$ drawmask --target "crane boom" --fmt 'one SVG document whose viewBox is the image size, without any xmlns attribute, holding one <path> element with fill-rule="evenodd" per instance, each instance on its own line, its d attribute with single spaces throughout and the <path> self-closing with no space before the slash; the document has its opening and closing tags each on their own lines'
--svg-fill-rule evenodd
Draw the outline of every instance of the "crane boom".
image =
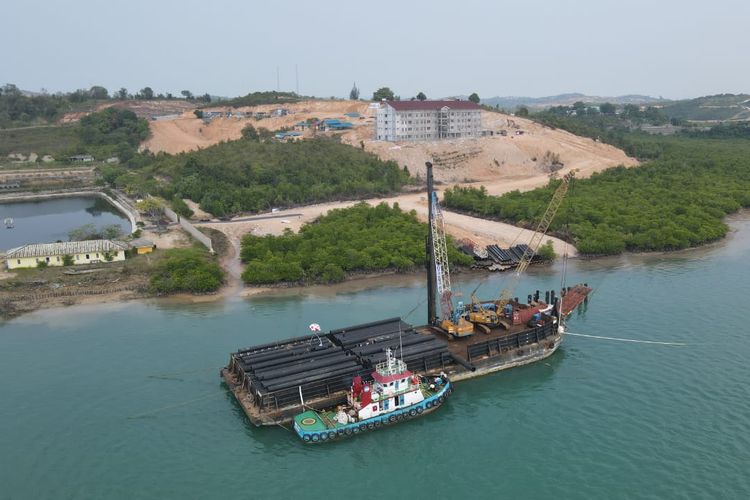
<svg viewBox="0 0 750 500">
<path fill-rule="evenodd" d="M 451 319 L 453 311 L 451 296 L 452 292 L 445 234 L 443 215 L 438 201 L 437 194 L 433 192 L 431 201 L 433 217 L 430 223 L 430 230 L 432 231 L 437 293 L 440 298 L 441 316 L 441 320 Z"/>
<path fill-rule="evenodd" d="M 553 196 L 538 225 L 514 272 L 511 283 L 502 291 L 498 303 L 498 310 L 505 306 L 510 300 L 521 276 L 528 267 L 537 251 L 568 191 L 570 183 L 574 176 L 574 170 L 562 177 L 561 183 L 554 192 Z"/>
</svg>

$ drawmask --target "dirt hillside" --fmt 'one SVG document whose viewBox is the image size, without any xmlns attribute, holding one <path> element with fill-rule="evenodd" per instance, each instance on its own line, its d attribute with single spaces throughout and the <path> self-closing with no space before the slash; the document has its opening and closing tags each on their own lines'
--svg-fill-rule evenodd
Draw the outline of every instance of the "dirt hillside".
<svg viewBox="0 0 750 500">
<path fill-rule="evenodd" d="M 432 159 L 435 163 L 436 180 L 446 183 L 490 182 L 505 179 L 519 180 L 549 175 L 551 164 L 557 160 L 563 165 L 562 172 L 575 168 L 580 170 L 580 177 L 620 164 L 628 166 L 636 165 L 638 161 L 627 157 L 620 149 L 586 138 L 579 137 L 559 129 L 554 130 L 529 120 L 493 112 L 483 112 L 483 129 L 493 135 L 480 138 L 412 143 L 394 143 L 374 140 L 374 113 L 366 103 L 342 100 L 334 101 L 315 100 L 283 105 L 289 112 L 287 116 L 256 119 L 251 116 L 258 112 L 269 112 L 279 106 L 267 105 L 234 109 L 217 107 L 206 110 L 224 114 L 209 121 L 197 119 L 192 112 L 185 112 L 178 118 L 150 122 L 152 135 L 141 147 L 156 152 L 177 153 L 206 147 L 224 140 L 240 139 L 242 129 L 248 124 L 273 131 L 292 127 L 298 122 L 313 118 L 338 118 L 353 122 L 355 128 L 342 134 L 342 141 L 356 147 L 362 147 L 384 159 L 396 161 L 399 165 L 407 167 L 413 175 L 424 175 L 424 162 Z M 351 118 L 343 115 L 352 112 L 360 113 L 360 118 Z M 316 133 L 306 129 L 304 137 L 310 137 Z"/>
</svg>

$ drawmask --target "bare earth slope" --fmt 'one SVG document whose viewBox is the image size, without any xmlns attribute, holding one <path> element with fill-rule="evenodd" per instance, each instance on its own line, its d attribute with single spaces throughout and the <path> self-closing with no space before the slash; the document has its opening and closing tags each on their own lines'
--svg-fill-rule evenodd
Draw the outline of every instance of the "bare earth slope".
<svg viewBox="0 0 750 500">
<path fill-rule="evenodd" d="M 413 175 L 424 175 L 424 162 L 436 157 L 443 157 L 443 165 L 436 164 L 435 175 L 439 182 L 452 183 L 545 177 L 549 172 L 545 154 L 557 154 L 567 170 L 577 168 L 581 177 L 617 165 L 637 165 L 636 161 L 617 148 L 559 130 L 554 130 L 529 120 L 493 112 L 483 112 L 483 128 L 496 134 L 482 138 L 413 143 L 394 143 L 374 140 L 374 123 L 373 112 L 366 103 L 342 100 L 334 101 L 316 100 L 283 105 L 290 115 L 257 120 L 248 116 L 259 111 L 269 112 L 278 106 L 268 105 L 235 109 L 216 107 L 204 111 L 232 112 L 233 116 L 215 118 L 209 122 L 198 119 L 189 111 L 177 118 L 150 122 L 152 136 L 141 146 L 153 152 L 177 153 L 207 147 L 222 141 L 239 139 L 243 128 L 248 124 L 273 130 L 293 127 L 295 123 L 312 118 L 338 118 L 352 122 L 356 128 L 342 134 L 342 141 L 356 147 L 363 147 L 383 159 L 396 161 L 399 165 L 407 167 Z M 344 113 L 360 113 L 360 118 L 345 117 Z M 307 129 L 304 136 L 309 137 L 315 133 Z M 236 117 L 237 110 L 245 116 Z"/>
<path fill-rule="evenodd" d="M 295 123 L 312 118 L 338 118 L 353 122 L 355 128 L 340 135 L 342 142 L 365 149 L 386 160 L 392 160 L 408 168 L 412 175 L 425 177 L 424 162 L 430 160 L 435 162 L 435 179 L 444 186 L 455 184 L 485 186 L 490 194 L 500 194 L 513 190 L 525 191 L 547 184 L 550 173 L 550 155 L 557 155 L 562 165 L 561 174 L 577 168 L 577 177 L 587 177 L 594 173 L 617 165 L 634 166 L 639 163 L 617 148 L 524 119 L 494 112 L 483 112 L 483 129 L 494 134 L 480 138 L 416 143 L 394 143 L 374 140 L 374 123 L 373 112 L 366 103 L 342 100 L 338 101 L 315 100 L 283 105 L 291 113 L 286 116 L 256 120 L 247 116 L 259 111 L 269 112 L 278 106 L 268 105 L 235 109 L 216 107 L 205 111 L 222 111 L 225 115 L 207 122 L 198 119 L 191 113 L 185 113 L 178 118 L 151 122 L 152 137 L 141 146 L 154 152 L 163 151 L 175 153 L 206 147 L 222 141 L 239 139 L 243 128 L 248 124 L 273 130 L 293 127 Z M 335 202 L 287 210 L 274 214 L 283 217 L 271 219 L 200 224 L 223 231 L 236 247 L 243 234 L 281 234 L 286 227 L 295 230 L 331 209 L 350 206 L 355 202 Z M 532 232 L 507 224 L 446 212 L 445 217 L 448 232 L 458 238 L 470 238 L 480 244 L 496 243 L 506 245 L 529 240 Z M 427 207 L 424 194 L 405 193 L 386 201 L 399 203 L 405 210 L 416 210 L 421 219 L 426 219 Z M 560 240 L 553 238 L 556 253 L 574 255 L 576 250 Z M 344 113 L 360 113 L 360 117 L 345 117 Z M 311 137 L 315 132 L 306 129 L 304 137 Z M 384 200 L 375 199 L 366 202 L 374 204 Z"/>
</svg>

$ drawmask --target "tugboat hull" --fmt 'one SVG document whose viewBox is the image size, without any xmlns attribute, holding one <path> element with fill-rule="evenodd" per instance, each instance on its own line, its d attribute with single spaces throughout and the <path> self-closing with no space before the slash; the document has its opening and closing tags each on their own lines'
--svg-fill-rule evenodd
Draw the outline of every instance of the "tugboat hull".
<svg viewBox="0 0 750 500">
<path fill-rule="evenodd" d="M 425 415 L 442 406 L 447 398 L 453 391 L 450 381 L 446 381 L 442 389 L 435 394 L 418 403 L 386 414 L 347 424 L 338 424 L 333 427 L 325 423 L 318 412 L 311 410 L 305 411 L 294 418 L 294 429 L 298 436 L 306 443 L 316 444 L 329 441 L 340 440 L 393 425 Z"/>
</svg>

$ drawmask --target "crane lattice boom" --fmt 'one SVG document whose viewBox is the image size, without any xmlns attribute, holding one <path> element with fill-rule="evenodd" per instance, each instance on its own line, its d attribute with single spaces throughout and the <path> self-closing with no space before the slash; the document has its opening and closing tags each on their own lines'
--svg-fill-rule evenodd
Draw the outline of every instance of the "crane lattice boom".
<svg viewBox="0 0 750 500">
<path fill-rule="evenodd" d="M 437 196 L 433 191 L 431 201 L 433 214 L 433 218 L 430 222 L 430 229 L 432 233 L 433 241 L 433 246 L 436 275 L 437 294 L 440 298 L 441 312 L 441 319 L 445 320 L 450 319 L 452 315 L 451 286 L 448 258 L 443 216 Z"/>
<path fill-rule="evenodd" d="M 561 184 L 557 188 L 554 193 L 551 201 L 543 215 L 530 241 L 521 258 L 512 278 L 511 284 L 502 291 L 498 304 L 499 309 L 509 302 L 521 276 L 528 267 L 531 262 L 548 230 L 550 225 L 567 193 L 570 182 L 574 176 L 574 171 L 563 176 Z"/>
</svg>

